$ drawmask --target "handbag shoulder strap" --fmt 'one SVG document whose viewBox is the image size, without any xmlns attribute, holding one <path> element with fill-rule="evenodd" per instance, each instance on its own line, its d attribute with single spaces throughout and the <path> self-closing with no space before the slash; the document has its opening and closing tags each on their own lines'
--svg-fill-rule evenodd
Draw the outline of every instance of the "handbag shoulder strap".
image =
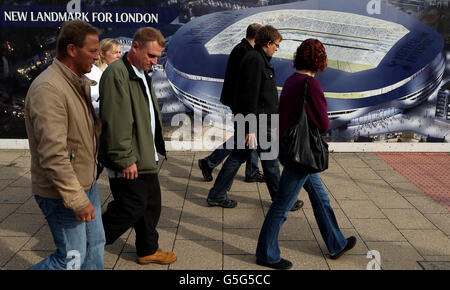
<svg viewBox="0 0 450 290">
<path fill-rule="evenodd" d="M 304 88 L 302 96 L 303 98 L 303 103 L 301 104 L 305 104 L 306 102 L 307 93 L 308 91 L 309 79 L 313 77 L 309 76 L 308 76 L 305 81 Z"/>
</svg>

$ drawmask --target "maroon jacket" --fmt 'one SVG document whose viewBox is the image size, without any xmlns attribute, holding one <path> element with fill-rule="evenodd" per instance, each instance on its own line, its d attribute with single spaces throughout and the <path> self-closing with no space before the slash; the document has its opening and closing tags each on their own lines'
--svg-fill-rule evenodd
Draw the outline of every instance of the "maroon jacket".
<svg viewBox="0 0 450 290">
<path fill-rule="evenodd" d="M 295 72 L 286 80 L 281 93 L 278 109 L 279 117 L 279 136 L 281 137 L 286 129 L 293 124 L 297 117 L 301 107 L 300 100 L 304 87 L 304 85 L 307 75 Z M 315 123 L 321 133 L 328 131 L 329 127 L 329 120 L 327 112 L 327 103 L 320 83 L 314 78 L 310 78 L 308 84 L 308 91 L 306 99 L 306 111 L 309 119 Z"/>
</svg>

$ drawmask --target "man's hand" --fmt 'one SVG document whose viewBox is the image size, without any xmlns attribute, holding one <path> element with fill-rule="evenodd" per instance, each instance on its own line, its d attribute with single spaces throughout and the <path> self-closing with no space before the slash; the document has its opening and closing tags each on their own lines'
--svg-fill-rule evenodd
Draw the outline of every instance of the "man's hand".
<svg viewBox="0 0 450 290">
<path fill-rule="evenodd" d="M 95 218 L 95 210 L 91 202 L 85 208 L 79 211 L 75 212 L 76 219 L 80 222 L 89 222 Z"/>
<path fill-rule="evenodd" d="M 250 149 L 254 149 L 256 148 L 258 144 L 257 143 L 257 139 L 255 133 L 249 133 L 251 134 L 246 134 L 245 141 L 245 145 L 249 147 Z"/>
<path fill-rule="evenodd" d="M 123 169 L 122 174 L 123 172 L 123 177 L 126 179 L 136 179 L 138 176 L 138 172 L 136 164 L 134 162 L 134 164 L 127 168 Z"/>
</svg>

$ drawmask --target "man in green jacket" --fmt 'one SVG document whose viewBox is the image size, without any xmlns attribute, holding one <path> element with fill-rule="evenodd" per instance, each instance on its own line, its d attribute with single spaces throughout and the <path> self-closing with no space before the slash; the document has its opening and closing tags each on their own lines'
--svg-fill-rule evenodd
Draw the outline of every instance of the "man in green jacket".
<svg viewBox="0 0 450 290">
<path fill-rule="evenodd" d="M 106 244 L 111 244 L 131 227 L 135 228 L 137 259 L 139 264 L 157 263 L 162 264 L 170 264 L 176 260 L 176 254 L 172 252 L 164 252 L 158 246 L 158 233 L 156 229 L 160 217 L 161 207 L 161 192 L 157 172 L 158 153 L 166 155 L 162 131 L 161 118 L 154 90 L 147 72 L 157 61 L 165 44 L 164 36 L 157 30 L 150 27 L 141 28 L 135 33 L 131 48 L 121 59 L 114 62 L 105 70 L 100 81 L 100 117 L 102 121 L 102 130 L 100 144 L 99 159 L 108 171 L 110 186 L 114 199 L 108 206 L 102 218 L 106 237 Z"/>
</svg>

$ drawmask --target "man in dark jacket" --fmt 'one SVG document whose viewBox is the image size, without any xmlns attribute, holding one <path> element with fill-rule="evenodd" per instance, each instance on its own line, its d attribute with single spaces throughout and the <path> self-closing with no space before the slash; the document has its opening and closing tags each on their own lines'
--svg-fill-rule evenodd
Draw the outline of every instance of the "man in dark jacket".
<svg viewBox="0 0 450 290">
<path fill-rule="evenodd" d="M 260 28 L 256 34 L 255 43 L 255 49 L 247 53 L 241 63 L 238 78 L 238 86 L 235 101 L 232 106 L 234 114 L 242 114 L 245 118 L 255 116 L 257 121 L 261 115 L 268 115 L 266 130 L 259 132 L 260 140 L 263 134 L 266 138 L 265 140 L 271 140 L 272 132 L 271 128 L 270 115 L 278 113 L 278 96 L 273 66 L 269 63 L 273 55 L 278 49 L 283 36 L 273 27 L 269 25 Z M 226 190 L 230 189 L 234 178 L 241 165 L 250 155 L 253 148 L 257 147 L 258 154 L 264 151 L 259 145 L 257 141 L 257 128 L 261 128 L 257 123 L 251 124 L 246 128 L 245 143 L 245 149 L 239 149 L 238 128 L 242 127 L 242 124 L 238 125 L 235 119 L 235 143 L 237 145 L 223 166 L 212 189 L 210 190 L 207 201 L 210 206 L 218 206 L 226 208 L 232 208 L 236 206 L 237 202 L 228 198 Z M 277 158 L 267 160 L 263 157 L 261 160 L 267 186 L 272 199 L 277 192 L 280 178 L 279 163 Z M 303 205 L 303 201 L 297 201 L 292 210 L 298 210 Z"/>
<path fill-rule="evenodd" d="M 157 30 L 150 27 L 145 27 L 140 29 L 135 33 L 131 48 L 121 59 L 114 62 L 105 70 L 100 81 L 100 116 L 102 120 L 102 130 L 100 146 L 100 160 L 108 170 L 110 185 L 114 200 L 108 204 L 107 210 L 103 216 L 103 222 L 106 238 L 106 244 L 111 244 L 131 227 L 135 228 L 137 260 L 139 264 L 157 263 L 162 264 L 168 264 L 176 261 L 176 254 L 172 252 L 163 252 L 158 246 L 158 233 L 156 229 L 160 217 L 161 207 L 161 192 L 157 172 L 158 153 L 166 155 L 162 131 L 162 122 L 154 90 L 147 72 L 157 61 L 165 44 L 164 36 Z"/>
<path fill-rule="evenodd" d="M 224 105 L 229 106 L 233 110 L 233 106 L 237 88 L 239 71 L 241 62 L 247 52 L 254 49 L 256 32 L 261 26 L 260 24 L 254 23 L 248 26 L 246 32 L 246 37 L 242 39 L 240 43 L 235 46 L 231 52 L 228 59 L 224 81 L 220 100 Z M 212 173 L 213 169 L 219 165 L 226 157 L 230 155 L 232 149 L 227 147 L 228 140 L 209 155 L 203 159 L 198 160 L 198 165 L 202 172 L 203 177 L 205 181 L 213 181 Z M 258 170 L 258 156 L 256 151 L 253 150 L 246 163 L 245 180 L 247 182 L 264 182 L 264 175 Z"/>
</svg>

